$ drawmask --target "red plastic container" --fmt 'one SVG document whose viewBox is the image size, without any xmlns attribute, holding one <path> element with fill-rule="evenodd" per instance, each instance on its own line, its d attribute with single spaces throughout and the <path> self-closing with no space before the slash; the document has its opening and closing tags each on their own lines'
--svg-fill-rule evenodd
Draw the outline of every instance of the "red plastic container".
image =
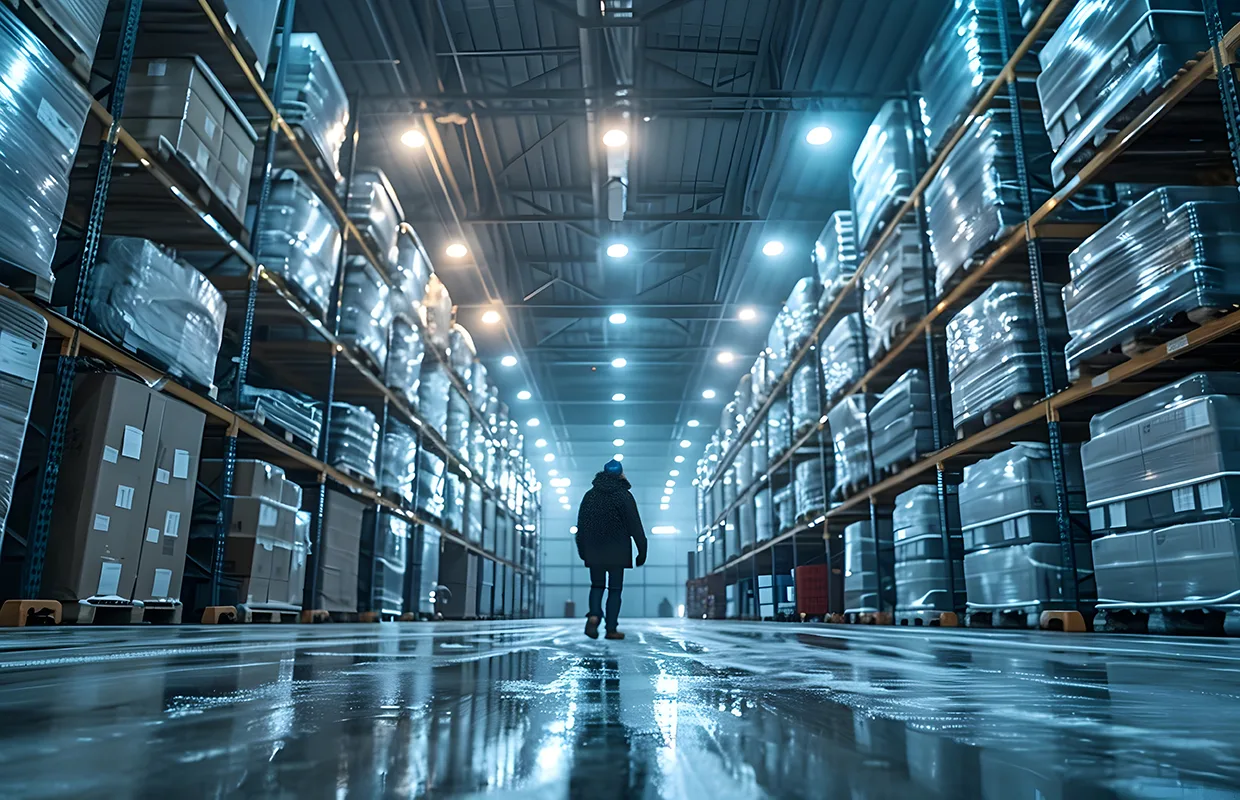
<svg viewBox="0 0 1240 800">
<path fill-rule="evenodd" d="M 809 617 L 822 617 L 829 613 L 829 594 L 828 585 L 829 567 L 825 564 L 812 565 L 798 566 L 795 570 L 795 593 L 797 614 Z"/>
</svg>

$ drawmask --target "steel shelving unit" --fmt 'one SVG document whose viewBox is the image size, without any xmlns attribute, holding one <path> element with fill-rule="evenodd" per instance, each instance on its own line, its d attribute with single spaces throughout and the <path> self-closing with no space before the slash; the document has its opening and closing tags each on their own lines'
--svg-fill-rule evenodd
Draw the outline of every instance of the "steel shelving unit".
<svg viewBox="0 0 1240 800">
<path fill-rule="evenodd" d="M 338 334 L 344 269 L 348 255 L 361 255 L 388 280 L 374 253 L 348 216 L 343 202 L 303 147 L 299 133 L 279 112 L 284 59 L 278 57 L 270 94 L 259 75 L 261 63 L 229 29 L 223 0 L 113 0 L 111 21 L 121 4 L 119 31 L 105 27 L 104 43 L 116 34 L 110 81 L 104 103 L 94 100 L 88 123 L 102 130 L 89 193 L 81 193 L 76 169 L 70 198 L 85 207 L 81 268 L 67 314 L 0 286 L 0 292 L 40 313 L 50 325 L 45 357 L 55 352 L 54 411 L 45 436 L 27 440 L 47 447 L 36 478 L 20 596 L 38 599 L 75 376 L 84 358 L 124 372 L 202 411 L 208 419 L 203 454 L 210 443 L 224 463 L 214 559 L 203 568 L 213 602 L 219 602 L 228 502 L 238 458 L 261 458 L 296 471 L 301 483 L 340 489 L 413 524 L 439 530 L 444 541 L 524 575 L 522 595 L 511 604 L 515 615 L 533 609 L 538 591 L 535 552 L 542 514 L 537 491 L 518 470 L 519 502 L 466 463 L 404 397 L 389 387 Z M 244 308 L 231 306 L 225 333 L 240 342 L 234 390 L 229 397 L 185 384 L 90 331 L 85 324 L 90 278 L 100 240 L 106 232 L 155 237 L 165 244 L 213 254 L 216 266 L 230 260 L 241 266 L 232 276 L 204 270 L 222 292 L 244 293 Z M 255 173 L 254 230 L 219 216 L 167 164 L 141 146 L 123 127 L 126 84 L 130 66 L 147 41 L 166 51 L 189 40 L 260 130 Z M 484 503 L 494 505 L 498 531 L 514 532 L 504 556 L 417 510 L 417 500 L 407 504 L 326 463 L 332 400 L 366 404 L 381 421 L 380 448 L 390 419 L 399 420 L 417 431 L 418 459 L 424 449 L 444 460 L 445 468 L 479 489 Z M 311 182 L 340 225 L 344 240 L 329 309 L 321 322 L 277 275 L 262 266 L 251 251 L 277 168 L 290 164 Z M 326 404 L 319 446 L 313 454 L 292 446 L 233 410 L 251 368 L 266 355 L 287 359 L 255 335 L 256 325 L 271 319 L 298 324 L 307 336 L 299 345 L 298 363 L 314 362 L 310 374 L 326 372 L 326 381 L 305 380 L 312 396 Z M 322 532 L 323 494 L 320 490 L 313 518 L 310 560 L 307 564 L 307 604 L 314 595 L 316 572 L 313 560 Z M 475 421 L 497 445 L 490 421 L 471 401 L 467 384 L 448 367 L 452 390 L 462 394 Z M 284 0 L 276 36 L 282 37 L 281 54 L 288 53 L 296 0 Z M 348 178 L 357 159 L 357 106 L 342 167 Z M 428 359 L 449 363 L 422 331 Z M 432 263 L 416 233 L 424 261 Z"/>
<path fill-rule="evenodd" d="M 1240 331 L 1240 310 L 1231 312 L 1097 374 L 1083 377 L 1066 386 L 1054 386 L 1048 367 L 1050 358 L 1045 313 L 1039 298 L 1036 314 L 1045 385 L 1042 400 L 970 435 L 957 437 L 950 428 L 950 414 L 940 405 L 947 386 L 942 332 L 949 318 L 999 278 L 1015 277 L 1041 285 L 1047 270 L 1042 247 L 1047 241 L 1081 242 L 1100 226 L 1056 221 L 1056 211 L 1087 186 L 1108 180 L 1152 178 L 1153 164 L 1123 158 L 1154 131 L 1174 136 L 1188 126 L 1204 127 L 1202 116 L 1226 129 L 1227 181 L 1240 175 L 1240 98 L 1235 71 L 1235 54 L 1240 45 L 1240 25 L 1225 29 L 1215 0 L 1205 0 L 1209 51 L 1187 66 L 1119 132 L 1104 143 L 1064 186 L 1038 207 L 1032 204 L 1019 108 L 1034 100 L 1017 67 L 1038 41 L 1049 35 L 1071 7 L 1071 0 L 1052 0 L 1036 23 L 1018 43 L 1010 30 L 1002 31 L 1011 57 L 964 119 L 970 120 L 990 109 L 997 99 L 1006 102 L 1015 127 L 1024 221 L 1007 235 L 950 290 L 934 298 L 932 259 L 925 241 L 924 193 L 964 134 L 963 123 L 929 165 L 920 149 L 912 155 L 922 177 L 858 265 L 856 274 L 819 318 L 808 340 L 797 350 L 771 390 L 714 465 L 713 476 L 698 489 L 715 493 L 740 453 L 766 423 L 777 400 L 788 394 L 793 374 L 806 358 L 815 357 L 824 337 L 845 314 L 860 307 L 861 281 L 874 256 L 889 242 L 902 221 L 915 220 L 923 235 L 923 268 L 927 287 L 925 312 L 835 401 L 860 393 L 882 391 L 911 366 L 926 369 L 931 385 L 935 452 L 890 475 L 872 480 L 870 485 L 819 513 L 742 552 L 725 552 L 710 574 L 723 574 L 728 583 L 778 567 L 773 552 L 791 545 L 795 567 L 811 545 L 810 559 L 830 563 L 831 612 L 842 611 L 841 529 L 851 522 L 874 517 L 876 509 L 889 506 L 896 495 L 918 484 L 936 484 L 941 522 L 946 523 L 946 493 L 960 481 L 962 467 L 1002 450 L 1014 440 L 1036 438 L 1054 443 L 1080 438 L 1091 415 L 1196 369 L 1186 359 L 1205 347 Z M 699 521 L 699 551 L 711 546 L 736 521 L 738 509 L 763 488 L 783 483 L 782 472 L 804 454 L 806 448 L 821 447 L 827 428 L 826 412 L 816 424 L 796 438 L 789 449 L 769 463 L 758 479 L 738 488 L 736 498 Z M 1062 450 L 1052 447 L 1065 575 L 1075 575 Z M 1076 584 L 1065 587 L 1064 613 L 1078 612 Z M 1072 625 L 1072 619 L 1055 613 L 1048 623 Z M 1174 181 L 1176 173 L 1165 170 L 1164 181 Z"/>
</svg>

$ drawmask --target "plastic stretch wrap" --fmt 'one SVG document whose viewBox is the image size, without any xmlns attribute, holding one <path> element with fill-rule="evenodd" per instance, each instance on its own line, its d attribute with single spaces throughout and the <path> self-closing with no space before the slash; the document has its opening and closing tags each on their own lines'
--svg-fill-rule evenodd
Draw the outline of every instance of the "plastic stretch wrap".
<svg viewBox="0 0 1240 800">
<path fill-rule="evenodd" d="M 254 256 L 263 266 L 281 276 L 320 318 L 324 317 L 335 278 L 342 244 L 340 231 L 331 211 L 294 171 L 286 169 L 278 171 L 274 177 L 269 201 L 263 208 L 263 221 Z"/>
<path fill-rule="evenodd" d="M 376 256 L 387 273 L 395 279 L 397 275 L 396 266 L 399 261 L 398 232 L 403 222 L 403 213 L 394 189 L 383 171 L 375 168 L 359 169 L 352 178 L 347 200 L 347 214 L 357 227 L 362 236 L 367 237 L 377 249 Z"/>
<path fill-rule="evenodd" d="M 825 310 L 838 296 L 855 274 L 859 260 L 856 226 L 852 212 L 847 210 L 834 212 L 815 243 L 814 259 L 821 287 L 820 309 Z"/>
<path fill-rule="evenodd" d="M 767 356 L 765 351 L 759 355 L 750 369 L 751 408 L 756 408 L 765 402 L 769 394 L 771 382 L 768 370 Z"/>
<path fill-rule="evenodd" d="M 469 428 L 471 417 L 467 400 L 453 389 L 449 394 L 445 439 L 450 450 L 463 461 L 468 461 L 470 450 L 470 439 Z"/>
<path fill-rule="evenodd" d="M 1105 536 L 1094 541 L 1092 548 L 1099 603 L 1103 605 L 1124 605 L 1193 608 L 1240 604 L 1240 519 L 1220 519 Z"/>
<path fill-rule="evenodd" d="M 950 540 L 950 565 L 944 551 L 937 486 L 920 485 L 897 496 L 892 518 L 896 574 L 897 610 L 907 612 L 938 611 L 954 611 L 964 603 L 964 587 L 961 563 L 962 551 L 958 505 L 955 493 L 946 495 Z M 953 569 L 957 580 L 955 602 L 951 596 L 949 569 Z"/>
<path fill-rule="evenodd" d="M 1064 182 L 1067 167 L 1085 149 L 1099 144 L 1122 126 L 1116 117 L 1138 99 L 1158 93 L 1186 63 L 1207 47 L 1205 20 L 1200 2 L 1181 0 L 1096 0 L 1076 4 L 1039 54 L 1043 69 L 1037 83 L 1046 129 L 1058 153 L 1051 168 L 1057 184 Z M 1235 23 L 1235 3 L 1222 2 L 1224 31 Z"/>
<path fill-rule="evenodd" d="M 425 449 L 419 450 L 416 474 L 417 492 L 416 502 L 419 509 L 437 519 L 442 519 L 445 512 L 446 471 L 443 459 Z"/>
<path fill-rule="evenodd" d="M 803 519 L 808 515 L 824 511 L 827 507 L 825 491 L 824 463 L 816 457 L 796 465 L 795 472 L 795 506 L 798 519 Z"/>
<path fill-rule="evenodd" d="M 476 358 L 476 349 L 470 334 L 462 325 L 453 324 L 449 336 L 449 347 L 448 351 L 449 363 L 456 374 L 468 386 L 472 379 L 472 368 Z"/>
<path fill-rule="evenodd" d="M 444 487 L 444 510 L 443 517 L 444 525 L 450 529 L 459 533 L 464 533 L 466 500 L 465 485 L 461 477 L 454 473 L 449 472 L 445 476 Z"/>
<path fill-rule="evenodd" d="M 941 295 L 1015 227 L 1024 224 L 1016 153 L 1010 112 L 1005 109 L 991 109 L 973 120 L 928 187 L 926 193 L 928 232 L 936 266 L 935 283 L 937 295 Z M 1050 197 L 1049 176 L 1044 174 L 1051 147 L 1042 132 L 1035 112 L 1025 112 L 1024 145 L 1027 161 L 1032 167 L 1030 174 L 1032 206 L 1039 207 Z"/>
<path fill-rule="evenodd" d="M 308 136 L 338 182 L 342 179 L 339 169 L 341 150 L 347 135 L 350 113 L 347 94 L 317 33 L 293 33 L 290 42 L 290 53 L 285 60 L 286 68 L 282 91 L 280 112 L 290 125 L 300 127 Z M 281 42 L 280 37 L 276 37 L 277 47 Z"/>
<path fill-rule="evenodd" d="M 755 539 L 758 544 L 773 538 L 773 523 L 775 518 L 770 489 L 762 489 L 754 494 L 753 502 L 755 511 Z"/>
<path fill-rule="evenodd" d="M 480 410 L 484 409 L 489 399 L 489 387 L 486 367 L 481 362 L 475 361 L 471 367 L 468 385 L 470 393 L 470 401 L 473 406 Z"/>
<path fill-rule="evenodd" d="M 86 55 L 88 60 L 92 60 L 98 45 L 108 6 L 108 0 L 40 0 L 39 4 L 70 39 L 76 48 Z"/>
<path fill-rule="evenodd" d="M 1084 243 L 1070 257 L 1071 281 L 1062 291 L 1070 336 L 1065 352 L 1069 368 L 1115 348 L 1129 340 L 1169 324 L 1177 315 L 1203 308 L 1230 308 L 1240 304 L 1240 196 L 1233 187 L 1165 187 L 1154 191 L 1130 207 Z"/>
<path fill-rule="evenodd" d="M 732 515 L 725 521 L 724 532 L 726 543 L 726 551 L 729 558 L 732 558 L 740 553 L 740 532 L 736 523 L 737 515 Z"/>
<path fill-rule="evenodd" d="M 1010 281 L 998 281 L 950 321 L 946 328 L 948 365 L 954 423 L 958 427 L 1007 401 L 1023 394 L 1040 398 L 1045 395 L 1042 377 L 1040 348 L 1034 314 L 1034 297 L 1029 284 Z M 1055 385 L 1062 386 L 1067 382 L 1062 350 L 1067 334 L 1059 287 L 1046 283 L 1044 292 L 1047 323 Z"/>
<path fill-rule="evenodd" d="M 401 224 L 398 229 L 397 254 L 392 277 L 402 296 L 399 302 L 400 309 L 413 316 L 417 314 L 425 295 L 432 268 L 414 236 L 413 228 L 407 224 Z"/>
<path fill-rule="evenodd" d="M 870 394 L 853 394 L 842 399 L 829 413 L 829 426 L 832 439 L 835 463 L 835 483 L 832 493 L 833 500 L 843 500 L 870 483 L 870 461 L 867 443 L 867 415 L 880 397 Z"/>
<path fill-rule="evenodd" d="M 1020 13 L 1023 26 L 1027 29 L 1032 29 L 1046 8 L 1049 0 L 1019 0 L 1018 7 Z"/>
<path fill-rule="evenodd" d="M 752 407 L 753 403 L 752 384 L 752 379 L 749 373 L 744 373 L 738 383 L 737 387 L 734 393 L 734 399 L 737 405 L 738 415 L 744 418 L 748 418 L 748 412 Z"/>
<path fill-rule="evenodd" d="M 774 498 L 777 527 L 776 533 L 782 533 L 792 528 L 795 523 L 795 496 L 792 486 L 787 486 L 775 493 Z"/>
<path fill-rule="evenodd" d="M 1209 519 L 1240 517 L 1240 373 L 1232 372 L 1197 373 L 1095 417 L 1090 423 L 1091 440 L 1081 446 L 1085 485 L 1089 501 L 1090 526 L 1095 533 L 1141 530 Z"/>
<path fill-rule="evenodd" d="M 376 481 L 376 461 L 379 427 L 374 415 L 369 409 L 344 403 L 333 403 L 328 442 L 328 462 L 333 466 L 351 471 L 355 475 L 363 476 Z"/>
<path fill-rule="evenodd" d="M 470 540 L 476 543 L 481 543 L 483 536 L 483 497 L 481 487 L 471 483 L 466 485 L 466 528 L 465 533 Z"/>
<path fill-rule="evenodd" d="M 793 430 L 799 433 L 816 424 L 822 415 L 822 403 L 818 385 L 817 365 L 811 360 L 803 361 L 794 372 L 790 387 Z"/>
<path fill-rule="evenodd" d="M 925 288 L 921 258 L 921 235 L 914 224 L 901 224 L 886 245 L 869 264 L 863 277 L 864 317 L 867 325 L 868 350 L 871 361 L 876 361 L 889 350 L 904 333 L 908 325 L 920 319 L 925 312 Z"/>
<path fill-rule="evenodd" d="M 852 207 L 859 251 L 865 252 L 899 206 L 909 197 L 915 181 L 913 173 L 911 152 L 912 126 L 907 101 L 891 100 L 884 104 L 871 124 L 854 158 L 851 169 L 852 189 Z"/>
<path fill-rule="evenodd" d="M 427 425 L 444 437 L 447 432 L 449 393 L 451 385 L 446 366 L 439 362 L 425 361 L 422 366 L 418 398 L 418 412 Z"/>
<path fill-rule="evenodd" d="M 414 498 L 414 481 L 416 473 L 417 437 L 412 428 L 396 420 L 390 419 L 384 436 L 379 475 L 379 484 L 380 488 L 394 493 L 411 503 Z"/>
<path fill-rule="evenodd" d="M 967 554 L 964 559 L 964 571 L 969 610 L 1029 609 L 1037 610 L 1049 603 L 1062 602 L 1065 573 L 1059 544 L 1034 542 L 981 550 Z M 1088 578 L 1090 570 L 1081 566 L 1090 564 L 1091 553 L 1088 543 L 1078 543 L 1075 549 L 1079 580 Z M 1083 598 L 1092 593 L 1092 585 L 1079 584 L 1080 594 Z"/>
<path fill-rule="evenodd" d="M 735 400 L 731 400 L 725 405 L 721 414 L 720 425 L 720 429 L 723 435 L 720 440 L 726 439 L 730 443 L 737 431 L 736 419 L 737 415 L 737 406 Z M 725 452 L 729 449 L 729 445 L 724 445 L 723 448 Z"/>
<path fill-rule="evenodd" d="M 91 275 L 92 291 L 87 323 L 90 328 L 126 348 L 146 356 L 173 374 L 205 386 L 213 385 L 217 357 L 222 337 L 226 306 L 220 293 L 200 271 L 175 259 L 147 240 L 127 237 L 104 237 L 100 243 L 96 265 Z"/>
<path fill-rule="evenodd" d="M 765 351 L 767 358 L 768 385 L 773 386 L 777 383 L 789 366 L 790 360 L 788 354 L 787 340 L 788 332 L 787 328 L 788 324 L 787 317 L 782 310 L 776 316 L 768 333 Z"/>
<path fill-rule="evenodd" d="M 1003 12 L 1004 0 L 956 0 L 932 37 L 919 69 L 918 84 L 921 88 L 920 115 L 928 150 L 934 155 L 958 127 L 968 112 L 1000 73 L 1009 59 L 1001 37 L 1001 22 L 999 14 Z M 1012 14 L 1010 27 L 1015 41 L 1020 41 L 1019 22 Z"/>
<path fill-rule="evenodd" d="M 350 257 L 347 262 L 340 316 L 340 338 L 369 357 L 379 373 L 384 374 L 388 352 L 388 338 L 392 320 L 391 310 L 388 303 L 389 292 L 387 284 L 377 270 L 363 257 Z"/>
<path fill-rule="evenodd" d="M 70 73 L 6 6 L 0 8 L 0 197 L 0 208 L 7 223 L 0 227 L 0 261 L 8 262 L 48 283 L 47 294 L 54 279 L 51 267 L 68 193 L 69 174 L 73 166 L 91 98 Z"/>
<path fill-rule="evenodd" d="M 416 324 L 406 316 L 400 315 L 391 320 L 389 347 L 386 358 L 384 374 L 385 385 L 401 393 L 411 407 L 417 404 L 424 351 L 421 334 Z"/>
<path fill-rule="evenodd" d="M 750 471 L 748 482 L 758 481 L 765 472 L 770 461 L 767 439 L 767 428 L 763 425 L 757 426 L 749 443 L 750 457 L 749 455 Z"/>
<path fill-rule="evenodd" d="M 751 497 L 739 503 L 736 516 L 740 547 L 742 552 L 753 547 L 756 540 L 756 519 L 755 506 Z"/>
<path fill-rule="evenodd" d="M 444 352 L 450 347 L 449 339 L 452 326 L 452 300 L 447 289 L 437 276 L 432 273 L 427 281 L 425 294 L 422 303 L 423 320 L 428 338 L 433 345 Z"/>
<path fill-rule="evenodd" d="M 408 566 L 410 524 L 405 520 L 385 510 L 377 512 L 368 512 L 363 525 L 359 554 L 360 567 L 358 574 L 359 609 L 397 615 L 403 612 L 404 577 Z M 373 574 L 367 567 L 374 558 Z"/>
<path fill-rule="evenodd" d="M 45 340 L 47 324 L 44 318 L 25 306 L 0 295 L 0 338 L 6 346 L 0 360 L 0 531 L 4 530 L 17 478 L 20 457 L 38 376 L 39 366 Z"/>
<path fill-rule="evenodd" d="M 1033 541 L 1055 543 L 1060 541 L 1054 476 L 1049 445 L 1041 443 L 1026 442 L 966 468 L 958 491 L 964 547 L 967 552 L 983 548 Z M 1089 533 L 1085 517 L 1085 488 L 1079 444 L 1064 444 L 1063 450 L 1069 505 L 1074 537 L 1087 542 Z"/>
<path fill-rule="evenodd" d="M 266 389 L 246 385 L 242 387 L 239 411 L 248 411 L 259 424 L 270 422 L 308 443 L 311 451 L 317 450 L 321 435 L 322 421 L 322 410 L 314 401 L 276 389 Z"/>
<path fill-rule="evenodd" d="M 799 280 L 795 285 L 780 312 L 784 319 L 784 354 L 789 360 L 805 343 L 813 331 L 817 320 L 818 302 L 822 287 L 819 282 L 807 277 Z"/>
<path fill-rule="evenodd" d="M 731 468 L 724 474 L 721 486 L 721 510 L 729 507 L 737 501 L 738 493 L 738 487 L 736 479 L 735 469 Z"/>
<path fill-rule="evenodd" d="M 891 521 L 879 518 L 876 535 L 870 520 L 864 520 L 848 525 L 844 531 L 845 560 L 844 593 L 845 613 L 870 613 L 890 609 L 894 596 L 894 553 Z M 880 591 L 882 603 L 880 608 Z"/>
<path fill-rule="evenodd" d="M 877 470 L 909 463 L 934 450 L 934 441 L 928 378 L 921 369 L 911 369 L 905 373 L 886 391 L 870 413 L 870 424 L 875 466 Z"/>
<path fill-rule="evenodd" d="M 854 384 L 865 372 L 866 357 L 862 329 L 862 317 L 858 314 L 850 314 L 838 322 L 822 344 L 821 354 L 827 404 L 833 403 L 836 398 Z"/>
<path fill-rule="evenodd" d="M 790 406 L 786 396 L 778 398 L 772 402 L 767 418 L 768 450 L 769 459 L 773 461 L 787 451 L 792 441 L 792 426 L 789 414 Z"/>
</svg>

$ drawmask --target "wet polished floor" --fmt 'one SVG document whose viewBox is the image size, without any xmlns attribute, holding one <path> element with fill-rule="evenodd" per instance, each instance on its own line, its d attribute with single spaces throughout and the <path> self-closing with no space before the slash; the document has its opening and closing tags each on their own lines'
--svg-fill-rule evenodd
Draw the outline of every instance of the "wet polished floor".
<svg viewBox="0 0 1240 800">
<path fill-rule="evenodd" d="M 0 636 L 0 797 L 514 797 L 547 798 L 991 798 L 1240 798 L 1240 644 L 1225 641 L 1027 633 L 889 630 L 745 623 L 659 621 L 629 622 L 627 642 L 587 641 L 575 620 L 538 622 L 289 627 L 34 630 Z"/>
</svg>

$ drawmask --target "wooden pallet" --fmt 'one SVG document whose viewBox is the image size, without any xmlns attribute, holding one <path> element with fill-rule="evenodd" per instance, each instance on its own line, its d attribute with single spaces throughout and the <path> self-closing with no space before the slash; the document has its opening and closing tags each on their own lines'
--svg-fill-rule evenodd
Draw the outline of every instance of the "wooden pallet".
<svg viewBox="0 0 1240 800">
<path fill-rule="evenodd" d="M 1154 328 L 1147 327 L 1129 333 L 1123 341 L 1108 349 L 1074 364 L 1069 371 L 1069 378 L 1074 382 L 1087 378 L 1093 378 L 1138 355 L 1169 343 L 1195 329 L 1234 310 L 1229 308 L 1205 307 L 1179 313 L 1168 323 Z M 1195 351 L 1182 359 L 1177 359 L 1180 372 L 1188 365 L 1200 365 L 1204 370 L 1216 366 Z"/>
<path fill-rule="evenodd" d="M 1016 414 L 1039 403 L 1043 398 L 1039 395 L 1027 393 L 1021 393 L 1003 400 L 981 414 L 977 414 L 955 427 L 955 434 L 958 441 L 963 440 Z"/>
<path fill-rule="evenodd" d="M 847 612 L 841 615 L 832 615 L 830 622 L 837 622 L 845 624 L 864 625 L 894 625 L 894 615 L 890 612 Z"/>
<path fill-rule="evenodd" d="M 959 627 L 959 616 L 954 612 L 930 611 L 896 611 L 894 624 L 909 627 Z"/>
<path fill-rule="evenodd" d="M 146 623 L 160 625 L 173 625 L 182 623 L 183 606 L 180 602 L 172 603 L 160 603 L 148 602 L 144 604 L 142 621 Z"/>
<path fill-rule="evenodd" d="M 31 627 L 57 625 L 62 621 L 62 604 L 52 600 L 7 600 L 0 607 L 0 627 Z"/>
<path fill-rule="evenodd" d="M 1240 636 L 1240 608 L 1219 608 L 1173 609 L 1150 607 L 1148 608 L 1098 608 L 1093 621 L 1094 630 L 1101 632 L 1201 636 Z"/>
<path fill-rule="evenodd" d="M 332 464 L 333 467 L 351 478 L 372 488 L 377 487 L 377 483 L 374 477 L 365 474 L 349 465 L 337 464 Z"/>
<path fill-rule="evenodd" d="M 31 271 L 7 260 L 0 259 L 0 285 L 6 286 L 19 294 L 47 302 L 51 302 L 53 282 L 50 278 L 38 275 Z"/>
<path fill-rule="evenodd" d="M 262 413 L 256 411 L 240 413 L 260 427 L 289 444 L 304 450 L 312 454 L 317 448 L 317 443 L 303 437 L 299 434 L 288 429 L 276 421 L 269 418 Z"/>
<path fill-rule="evenodd" d="M 57 22 L 53 13 L 47 10 L 48 4 L 42 0 L 8 0 L 9 4 L 13 7 L 19 19 L 30 29 L 33 34 L 45 44 L 55 57 L 69 69 L 82 84 L 89 83 L 94 55 L 82 51 L 65 28 Z"/>
<path fill-rule="evenodd" d="M 141 624 L 144 620 L 144 608 L 141 604 L 121 603 L 95 604 L 83 602 L 62 604 L 62 622 L 86 625 L 124 625 Z"/>
<path fill-rule="evenodd" d="M 255 606 L 243 604 L 237 606 L 237 621 L 242 623 L 259 624 L 294 624 L 300 622 L 301 616 L 301 610 L 295 609 Z"/>
<path fill-rule="evenodd" d="M 1040 630 L 1067 632 L 1084 632 L 1088 630 L 1085 616 L 1077 611 L 1043 610 L 1038 606 L 993 610 L 978 610 L 970 609 L 965 612 L 965 627 L 978 628 Z"/>
</svg>

